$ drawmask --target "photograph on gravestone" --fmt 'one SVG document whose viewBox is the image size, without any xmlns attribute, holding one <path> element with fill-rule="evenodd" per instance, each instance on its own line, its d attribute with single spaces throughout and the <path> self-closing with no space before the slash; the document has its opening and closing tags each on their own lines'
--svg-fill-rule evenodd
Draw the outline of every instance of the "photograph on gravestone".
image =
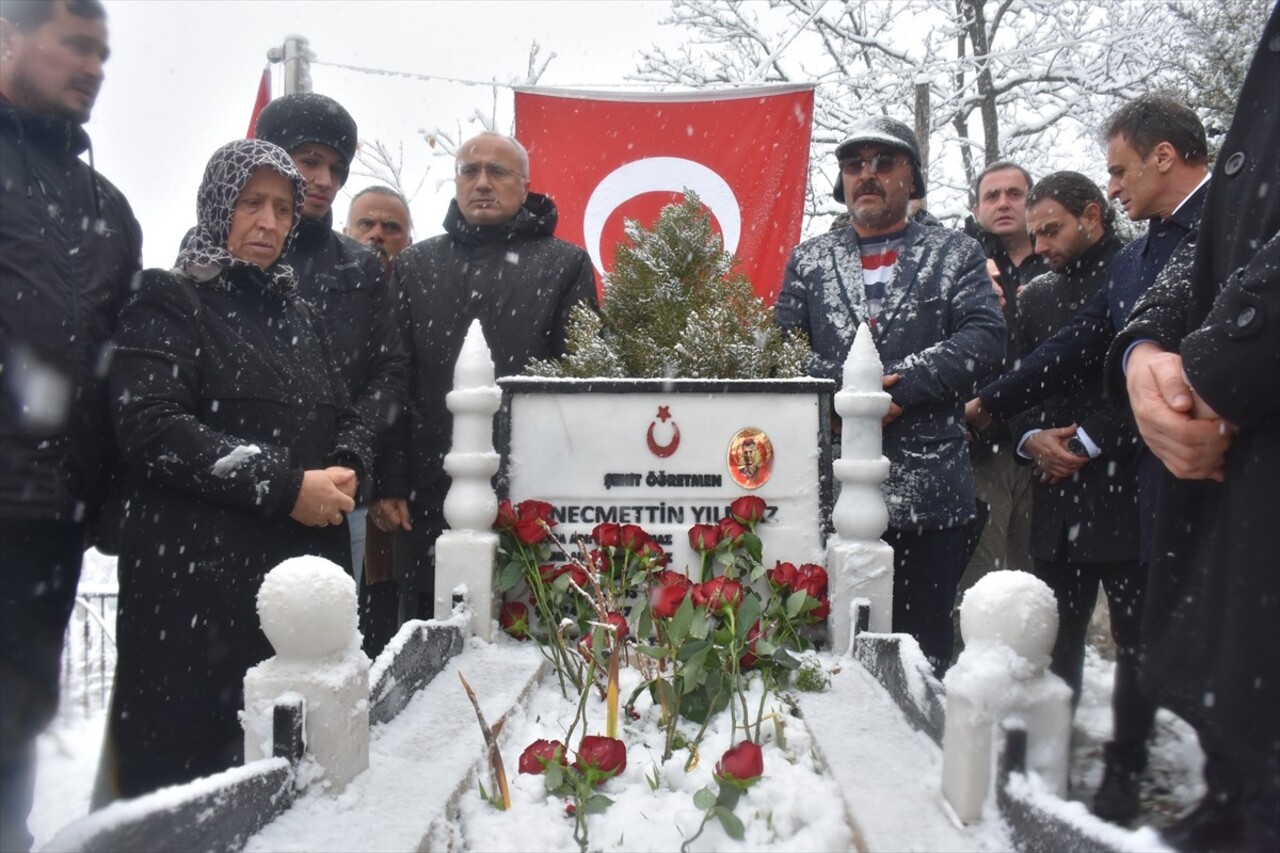
<svg viewBox="0 0 1280 853">
<path fill-rule="evenodd" d="M 498 427 L 498 448 L 503 460 L 498 491 L 515 502 L 530 499 L 549 501 L 555 508 L 555 535 L 567 552 L 576 553 L 576 538 L 588 538 L 597 523 L 637 524 L 662 544 L 672 569 L 686 572 L 699 561 L 688 542 L 688 529 L 695 524 L 717 523 L 734 499 L 750 493 L 764 499 L 768 508 L 761 530 L 766 567 L 777 561 L 821 563 L 831 505 L 830 463 L 831 381 L 806 379 L 760 380 L 571 380 L 514 377 L 498 380 L 504 392 Z"/>
</svg>

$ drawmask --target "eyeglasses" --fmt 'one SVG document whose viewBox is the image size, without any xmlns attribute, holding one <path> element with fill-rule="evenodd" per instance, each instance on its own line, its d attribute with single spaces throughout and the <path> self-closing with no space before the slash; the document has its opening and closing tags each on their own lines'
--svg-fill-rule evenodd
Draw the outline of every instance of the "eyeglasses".
<svg viewBox="0 0 1280 853">
<path fill-rule="evenodd" d="M 860 175 L 866 166 L 870 165 L 874 174 L 888 174 L 896 167 L 903 158 L 889 154 L 878 154 L 869 159 L 857 158 L 849 158 L 840 160 L 839 165 L 843 174 L 853 176 Z"/>
<path fill-rule="evenodd" d="M 486 173 L 492 181 L 505 181 L 518 175 L 516 171 L 497 163 L 468 162 L 457 165 L 456 173 L 458 178 L 468 181 L 478 179 L 482 172 Z"/>
</svg>

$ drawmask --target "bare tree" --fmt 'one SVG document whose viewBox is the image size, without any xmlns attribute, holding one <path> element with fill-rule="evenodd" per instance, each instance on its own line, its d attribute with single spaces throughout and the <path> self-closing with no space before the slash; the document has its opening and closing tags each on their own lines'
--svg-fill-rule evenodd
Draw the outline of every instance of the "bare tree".
<svg viewBox="0 0 1280 853">
<path fill-rule="evenodd" d="M 926 116 L 932 162 L 927 164 L 933 211 L 956 217 L 968 207 L 967 186 L 981 167 L 999 159 L 1016 159 L 1037 174 L 1064 167 L 1103 176 L 1094 130 L 1118 104 L 1150 88 L 1170 44 L 1152 34 L 1169 31 L 1174 10 L 1162 0 L 860 0 L 834 4 L 818 0 L 771 0 L 766 4 L 673 0 L 670 23 L 690 31 L 692 39 L 678 51 L 646 50 L 635 78 L 669 86 L 701 88 L 759 82 L 814 83 L 816 90 L 813 140 L 816 151 L 808 215 L 824 217 L 837 211 L 824 189 L 831 185 L 834 164 L 821 162 L 856 117 L 882 112 L 911 123 L 912 116 Z M 1264 4 L 1266 0 L 1212 0 L 1216 2 Z"/>
</svg>

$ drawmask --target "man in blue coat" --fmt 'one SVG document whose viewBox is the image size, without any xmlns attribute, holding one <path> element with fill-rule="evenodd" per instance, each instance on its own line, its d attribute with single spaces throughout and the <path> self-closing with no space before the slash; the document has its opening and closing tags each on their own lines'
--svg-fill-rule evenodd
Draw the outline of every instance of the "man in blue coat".
<svg viewBox="0 0 1280 853">
<path fill-rule="evenodd" d="M 851 226 L 808 240 L 792 251 L 774 316 L 781 329 L 806 333 L 811 344 L 810 375 L 838 380 L 857 329 L 867 322 L 887 373 L 883 382 L 893 401 L 885 420 L 884 447 L 892 469 L 883 487 L 891 523 L 884 538 L 895 550 L 893 630 L 914 635 L 940 675 L 951 658 L 953 640 L 951 610 L 958 581 L 966 562 L 966 525 L 975 513 L 973 478 L 964 432 L 963 407 L 979 383 L 999 369 L 1005 352 L 1006 328 L 978 242 L 956 231 L 925 227 L 908 218 L 909 200 L 925 196 L 925 184 L 916 136 L 906 125 L 885 117 L 871 117 L 857 124 L 836 151 L 842 172 L 833 196 L 848 206 Z"/>
</svg>

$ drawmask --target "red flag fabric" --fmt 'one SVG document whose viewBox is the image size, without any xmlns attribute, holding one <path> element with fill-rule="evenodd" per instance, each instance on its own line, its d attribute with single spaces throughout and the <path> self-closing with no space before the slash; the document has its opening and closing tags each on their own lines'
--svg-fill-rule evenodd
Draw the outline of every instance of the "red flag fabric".
<svg viewBox="0 0 1280 853">
<path fill-rule="evenodd" d="M 256 123 L 261 112 L 271 100 L 271 80 L 270 65 L 266 65 L 263 70 L 246 136 L 249 140 L 255 138 Z"/>
<path fill-rule="evenodd" d="M 777 299 L 788 254 L 799 240 L 808 171 L 813 104 L 813 87 L 759 88 L 729 92 L 643 95 L 518 88 L 515 94 L 515 135 L 530 152 L 532 190 L 552 196 L 560 212 L 556 236 L 586 248 L 601 276 L 611 269 L 615 246 L 624 238 L 623 219 L 633 219 L 649 227 L 663 206 L 682 200 L 685 188 L 694 191 L 711 213 L 728 249 L 737 254 L 741 268 L 767 305 Z"/>
</svg>

